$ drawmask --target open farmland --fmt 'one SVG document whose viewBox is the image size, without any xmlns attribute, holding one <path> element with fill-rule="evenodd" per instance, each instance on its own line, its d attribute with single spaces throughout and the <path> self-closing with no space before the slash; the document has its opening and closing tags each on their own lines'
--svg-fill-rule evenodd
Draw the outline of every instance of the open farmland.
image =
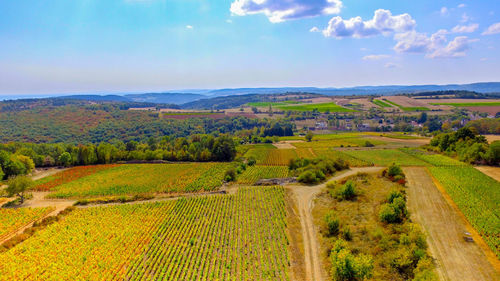
<svg viewBox="0 0 500 281">
<path fill-rule="evenodd" d="M 372 149 L 368 150 L 346 150 L 342 152 L 355 158 L 372 163 L 378 166 L 388 166 L 394 163 L 405 166 L 427 166 L 428 163 L 412 156 L 399 150 L 395 149 Z"/>
<path fill-rule="evenodd" d="M 229 164 L 219 163 L 192 163 L 190 164 L 126 164 L 103 170 L 85 177 L 53 187 L 53 192 L 49 196 L 53 198 L 78 198 L 102 196 L 119 195 L 150 194 L 153 193 L 175 193 L 205 191 L 211 191 L 222 184 L 224 172 L 229 168 Z"/>
<path fill-rule="evenodd" d="M 334 112 L 355 112 L 355 110 L 349 109 L 338 105 L 334 103 L 319 103 L 315 104 L 311 104 L 289 105 L 280 105 L 275 107 L 285 111 L 308 111 L 317 110 L 320 112 L 327 112 L 325 111 Z"/>
<path fill-rule="evenodd" d="M 281 166 L 288 165 L 292 159 L 298 158 L 297 157 L 296 149 L 273 149 L 271 150 L 270 150 L 262 164 L 264 165 L 275 166 Z"/>
<path fill-rule="evenodd" d="M 337 159 L 337 158 L 341 159 L 345 161 L 352 167 L 365 167 L 374 165 L 370 162 L 352 156 L 343 152 L 329 148 L 314 148 L 313 150 L 318 157 L 323 157 L 331 159 Z"/>
<path fill-rule="evenodd" d="M 284 190 L 278 187 L 240 189 L 237 194 L 190 198 L 164 202 L 78 209 L 69 214 L 63 221 L 54 224 L 0 256 L 0 275 L 7 280 L 38 280 L 42 279 L 63 280 L 237 280 L 288 280 L 288 260 Z"/>
<path fill-rule="evenodd" d="M 24 226 L 41 218 L 45 215 L 49 213 L 55 209 L 51 208 L 18 208 L 14 209 L 0 208 L 0 241 L 13 232 Z"/>
<path fill-rule="evenodd" d="M 474 227 L 480 234 L 495 254 L 500 258 L 500 183 L 477 170 L 471 167 L 430 167 L 429 169 L 434 177 L 440 182 L 450 196 Z"/>
</svg>

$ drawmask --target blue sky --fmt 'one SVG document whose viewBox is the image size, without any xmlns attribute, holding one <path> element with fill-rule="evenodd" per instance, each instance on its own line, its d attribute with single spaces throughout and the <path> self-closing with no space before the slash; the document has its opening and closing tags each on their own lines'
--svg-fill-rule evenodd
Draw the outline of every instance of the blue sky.
<svg viewBox="0 0 500 281">
<path fill-rule="evenodd" d="M 62 0 L 40 1 L 17 0 L 0 2 L 0 94 L 97 93 L 154 91 L 200 88 L 261 87 L 296 86 L 339 87 L 362 85 L 466 83 L 484 81 L 500 81 L 500 9 L 497 1 L 445 1 L 311 0 Z"/>
</svg>

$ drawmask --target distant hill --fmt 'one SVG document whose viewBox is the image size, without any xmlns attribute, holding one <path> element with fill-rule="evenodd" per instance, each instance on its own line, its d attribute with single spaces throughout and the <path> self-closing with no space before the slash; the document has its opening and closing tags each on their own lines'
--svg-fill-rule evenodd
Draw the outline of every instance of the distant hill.
<svg viewBox="0 0 500 281">
<path fill-rule="evenodd" d="M 147 93 L 145 94 L 128 94 L 124 96 L 126 98 L 132 101 L 137 102 L 157 103 L 174 104 L 182 104 L 202 99 L 208 97 L 200 94 L 184 93 Z"/>
</svg>

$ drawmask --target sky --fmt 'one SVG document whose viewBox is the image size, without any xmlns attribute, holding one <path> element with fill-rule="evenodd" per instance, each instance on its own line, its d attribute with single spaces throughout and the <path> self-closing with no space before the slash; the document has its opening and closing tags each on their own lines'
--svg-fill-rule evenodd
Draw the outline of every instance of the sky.
<svg viewBox="0 0 500 281">
<path fill-rule="evenodd" d="M 0 95 L 83 93 L 114 93 L 249 87 L 344 87 L 366 85 L 399 85 L 463 83 L 500 81 L 500 7 L 497 0 L 465 1 L 406 0 L 193 0 L 18 0 L 14 1 L 0 1 Z"/>
</svg>

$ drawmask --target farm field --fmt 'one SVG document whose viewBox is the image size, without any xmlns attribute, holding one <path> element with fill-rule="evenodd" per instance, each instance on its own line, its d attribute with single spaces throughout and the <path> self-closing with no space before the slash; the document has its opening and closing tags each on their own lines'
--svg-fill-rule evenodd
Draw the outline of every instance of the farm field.
<svg viewBox="0 0 500 281">
<path fill-rule="evenodd" d="M 500 239 L 499 235 L 500 231 L 500 183 L 477 170 L 472 167 L 429 167 L 430 172 L 437 179 L 470 222 L 483 238 L 495 254 L 500 258 Z"/>
<path fill-rule="evenodd" d="M 103 196 L 118 195 L 126 195 L 160 193 L 211 191 L 222 184 L 224 174 L 230 164 L 222 163 L 190 163 L 188 164 L 126 164 L 103 170 L 85 177 L 53 187 L 49 197 L 54 198 L 79 198 Z"/>
<path fill-rule="evenodd" d="M 281 178 L 285 178 L 289 176 L 289 170 L 287 166 L 250 166 L 240 175 L 238 177 L 237 183 L 242 184 L 253 184 L 260 179 Z"/>
<path fill-rule="evenodd" d="M 266 160 L 270 151 L 273 150 L 278 149 L 271 144 L 257 144 L 255 145 L 251 145 L 244 155 L 244 157 L 248 159 L 248 158 L 252 157 L 256 159 L 256 163 L 259 164 L 263 164 Z"/>
<path fill-rule="evenodd" d="M 268 152 L 266 159 L 262 162 L 263 165 L 274 166 L 284 166 L 289 164 L 291 160 L 297 157 L 297 154 L 296 149 L 273 149 Z"/>
<path fill-rule="evenodd" d="M 53 188 L 60 185 L 79 179 L 104 170 L 112 168 L 118 166 L 115 164 L 108 165 L 99 165 L 83 166 L 79 166 L 73 167 L 69 169 L 55 174 L 51 176 L 45 177 L 36 181 L 33 189 L 36 191 L 49 191 Z"/>
<path fill-rule="evenodd" d="M 163 202 L 77 209 L 60 222 L 51 225 L 5 253 L 0 254 L 0 275 L 7 280 L 38 280 L 42 279 L 63 280 L 239 280 L 289 280 L 285 206 L 284 189 L 280 187 L 241 188 L 235 195 L 220 195 L 182 199 Z"/>
<path fill-rule="evenodd" d="M 360 160 L 366 161 L 375 165 L 380 166 L 388 166 L 394 163 L 404 166 L 428 166 L 428 163 L 410 155 L 399 150 L 395 149 L 372 149 L 368 150 L 346 150 L 342 152 Z"/>
<path fill-rule="evenodd" d="M 316 109 L 320 112 L 327 112 L 325 111 L 334 112 L 355 112 L 356 110 L 346 108 L 338 105 L 334 103 L 319 103 L 315 104 L 311 104 L 289 105 L 279 105 L 275 107 L 286 111 L 311 111 Z"/>
<path fill-rule="evenodd" d="M 500 102 L 466 102 L 460 103 L 462 102 L 458 102 L 450 103 L 442 102 L 440 103 L 431 103 L 429 104 L 438 105 L 446 105 L 458 107 L 467 107 L 486 106 L 500 106 Z"/>
<path fill-rule="evenodd" d="M 463 238 L 463 231 L 469 231 L 469 225 L 464 217 L 459 214 L 457 208 L 453 207 L 443 195 L 434 183 L 433 180 L 425 167 L 408 167 L 403 169 L 406 175 L 408 181 L 407 185 L 408 207 L 412 220 L 418 223 L 425 229 L 429 248 L 436 263 L 437 272 L 441 280 L 466 281 L 472 280 L 479 281 L 483 281 L 498 280 L 498 274 L 488 260 L 478 242 L 472 243 L 465 242 Z M 477 240 L 474 234 L 474 240 Z M 493 253 L 493 259 L 496 259 Z"/>
<path fill-rule="evenodd" d="M 402 151 L 411 155 L 419 159 L 428 163 L 433 166 L 443 167 L 455 167 L 453 166 L 464 167 L 468 165 L 465 163 L 446 156 L 441 154 L 433 154 L 427 153 L 423 151 L 415 149 L 401 149 Z"/>
<path fill-rule="evenodd" d="M 0 242 L 7 236 L 18 229 L 24 226 L 41 218 L 45 215 L 49 213 L 55 209 L 53 208 L 18 208 L 14 209 L 4 208 L 0 208 Z"/>
<path fill-rule="evenodd" d="M 385 102 L 381 100 L 373 100 L 373 102 L 374 104 L 383 108 L 388 108 L 393 107 L 390 104 Z"/>
</svg>

